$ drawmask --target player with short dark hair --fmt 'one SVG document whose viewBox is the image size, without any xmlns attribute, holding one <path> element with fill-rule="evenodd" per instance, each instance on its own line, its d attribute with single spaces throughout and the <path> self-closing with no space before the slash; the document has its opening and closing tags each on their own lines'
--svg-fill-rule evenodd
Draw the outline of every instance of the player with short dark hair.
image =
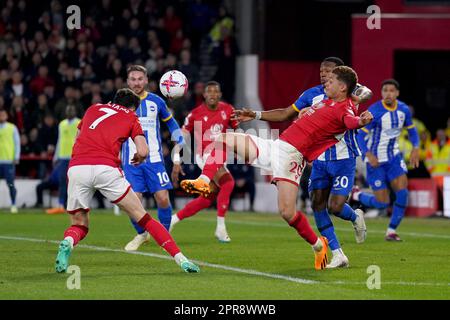
<svg viewBox="0 0 450 320">
<path fill-rule="evenodd" d="M 357 82 L 357 75 L 351 68 L 344 66 L 335 67 L 325 85 L 325 93 L 329 98 L 303 110 L 299 115 L 299 118 L 286 129 L 277 140 L 264 139 L 251 135 L 239 133 L 224 133 L 217 137 L 215 147 L 208 159 L 200 177 L 194 180 L 185 180 L 181 182 L 182 188 L 191 192 L 204 194 L 209 192 L 209 182 L 226 160 L 227 148 L 232 151 L 250 164 L 273 172 L 273 178 L 272 183 L 276 184 L 278 191 L 278 205 L 281 216 L 313 247 L 315 254 L 315 269 L 321 269 L 326 268 L 328 241 L 325 237 L 317 237 L 303 213 L 296 211 L 296 202 L 300 179 L 305 162 L 313 161 L 324 151 L 337 143 L 346 130 L 359 128 L 369 123 L 372 119 L 370 112 L 364 112 L 357 116 L 357 108 L 350 97 L 352 90 Z"/>
<path fill-rule="evenodd" d="M 233 106 L 224 102 L 220 101 L 222 96 L 221 87 L 219 83 L 215 81 L 210 81 L 205 84 L 204 97 L 205 101 L 199 106 L 192 110 L 190 114 L 186 117 L 182 130 L 186 138 L 192 133 L 197 144 L 196 157 L 196 163 L 202 170 L 205 165 L 205 161 L 211 152 L 211 151 L 215 137 L 225 132 L 230 127 L 234 129 L 238 126 L 238 122 L 231 119 L 234 110 Z M 225 217 L 229 207 L 231 195 L 235 185 L 234 179 L 224 163 L 215 174 L 211 180 L 211 184 L 216 191 L 208 195 L 201 194 L 199 197 L 191 201 L 182 209 L 176 214 L 172 215 L 171 228 L 177 223 L 182 220 L 192 216 L 202 210 L 210 207 L 216 199 L 217 203 L 217 224 L 215 232 L 215 237 L 221 242 L 227 243 L 231 241 L 226 228 Z M 180 172 L 174 167 L 172 174 L 172 179 L 174 183 L 178 181 Z M 178 154 L 176 157 L 180 158 Z"/>
<path fill-rule="evenodd" d="M 367 126 L 360 129 L 357 137 L 367 168 L 367 180 L 374 194 L 359 191 L 355 189 L 352 196 L 354 200 L 359 201 L 365 206 L 380 209 L 388 208 L 390 202 L 388 182 L 395 193 L 395 200 L 390 223 L 386 232 L 385 241 L 402 241 L 396 231 L 404 215 L 408 199 L 408 190 L 407 169 L 398 145 L 399 137 L 403 128 L 408 128 L 408 136 L 413 146 L 410 156 L 410 162 L 414 169 L 419 166 L 419 138 L 417 130 L 413 122 L 410 110 L 406 104 L 397 99 L 400 93 L 399 84 L 395 79 L 387 79 L 382 82 L 382 99 L 371 105 L 368 110 L 374 115 L 374 121 Z"/>
<path fill-rule="evenodd" d="M 89 107 L 78 126 L 78 132 L 68 170 L 68 190 L 67 211 L 70 215 L 72 224 L 64 233 L 64 240 L 60 243 L 55 266 L 57 272 L 64 272 L 68 269 L 70 255 L 73 249 L 87 234 L 89 230 L 89 220 L 90 202 L 96 190 L 100 191 L 105 197 L 126 211 L 130 218 L 137 222 L 140 226 L 150 233 L 157 243 L 173 257 L 178 265 L 186 272 L 199 272 L 199 268 L 184 256 L 166 229 L 146 212 L 140 201 L 123 175 L 120 165 L 119 153 L 122 143 L 129 138 L 133 139 L 137 148 L 130 162 L 136 165 L 142 163 L 147 158 L 149 151 L 140 123 L 134 111 L 140 104 L 139 96 L 128 89 L 120 89 L 116 94 L 112 103 L 104 104 L 96 104 Z"/>
</svg>

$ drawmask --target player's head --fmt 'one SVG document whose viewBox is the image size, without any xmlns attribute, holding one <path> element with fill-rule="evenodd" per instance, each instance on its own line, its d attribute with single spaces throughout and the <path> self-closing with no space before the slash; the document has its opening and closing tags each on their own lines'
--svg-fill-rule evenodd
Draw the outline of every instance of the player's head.
<svg viewBox="0 0 450 320">
<path fill-rule="evenodd" d="M 77 114 L 77 110 L 75 105 L 70 104 L 68 105 L 67 106 L 65 112 L 66 113 L 66 117 L 67 119 L 71 119 L 75 118 Z"/>
<path fill-rule="evenodd" d="M 335 67 L 344 65 L 344 63 L 340 58 L 334 57 L 326 57 L 322 62 L 320 66 L 320 80 L 322 85 L 325 85 L 326 82 L 331 73 Z"/>
<path fill-rule="evenodd" d="M 8 118 L 8 114 L 5 109 L 0 109 L 0 123 L 4 123 L 6 122 Z"/>
<path fill-rule="evenodd" d="M 140 104 L 140 98 L 136 93 L 131 90 L 127 88 L 122 88 L 117 91 L 113 99 L 113 103 L 134 110 L 138 108 Z"/>
<path fill-rule="evenodd" d="M 347 66 L 339 66 L 334 68 L 329 78 L 325 85 L 325 92 L 327 96 L 331 99 L 339 99 L 341 98 L 350 97 L 355 88 L 358 81 L 357 75 L 355 71 L 351 68 Z"/>
<path fill-rule="evenodd" d="M 206 83 L 204 93 L 203 95 L 205 100 L 206 105 L 209 107 L 215 108 L 219 102 L 222 96 L 221 87 L 219 83 L 215 81 L 210 81 Z"/>
<path fill-rule="evenodd" d="M 387 79 L 382 82 L 382 98 L 384 103 L 389 106 L 394 104 L 396 100 L 399 95 L 399 82 L 394 79 Z"/>
<path fill-rule="evenodd" d="M 148 83 L 147 71 L 145 67 L 138 65 L 131 65 L 127 70 L 127 84 L 130 89 L 140 96 L 142 95 Z"/>
</svg>

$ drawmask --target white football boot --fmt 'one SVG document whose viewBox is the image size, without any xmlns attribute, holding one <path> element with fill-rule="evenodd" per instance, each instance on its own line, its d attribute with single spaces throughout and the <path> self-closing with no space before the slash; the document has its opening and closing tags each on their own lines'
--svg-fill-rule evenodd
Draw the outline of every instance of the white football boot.
<svg viewBox="0 0 450 320">
<path fill-rule="evenodd" d="M 126 245 L 124 249 L 127 251 L 136 251 L 143 243 L 148 242 L 150 238 L 150 234 L 148 232 L 144 232 L 144 233 L 136 235 L 133 240 L 132 240 Z"/>
<path fill-rule="evenodd" d="M 364 218 L 364 214 L 363 210 L 359 209 L 356 209 L 355 212 L 357 216 L 356 222 L 352 222 L 355 230 L 355 235 L 356 243 L 362 243 L 365 241 L 366 237 L 366 227 Z"/>
<path fill-rule="evenodd" d="M 231 242 L 231 239 L 228 234 L 226 228 L 222 227 L 217 227 L 215 232 L 215 236 L 218 240 L 219 242 L 223 243 L 227 243 Z"/>
<path fill-rule="evenodd" d="M 349 261 L 347 257 L 342 253 L 338 253 L 340 254 L 334 254 L 331 261 L 326 267 L 327 269 L 340 268 L 345 268 L 349 267 Z"/>
</svg>

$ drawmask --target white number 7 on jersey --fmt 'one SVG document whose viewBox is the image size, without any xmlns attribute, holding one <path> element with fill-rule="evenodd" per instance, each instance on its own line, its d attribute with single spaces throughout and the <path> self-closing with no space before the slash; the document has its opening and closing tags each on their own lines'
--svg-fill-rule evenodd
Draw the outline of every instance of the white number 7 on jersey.
<svg viewBox="0 0 450 320">
<path fill-rule="evenodd" d="M 101 122 L 109 117 L 110 117 L 118 113 L 117 111 L 107 108 L 101 108 L 98 110 L 105 112 L 106 114 L 96 119 L 89 127 L 89 129 L 95 129 L 98 125 Z"/>
</svg>

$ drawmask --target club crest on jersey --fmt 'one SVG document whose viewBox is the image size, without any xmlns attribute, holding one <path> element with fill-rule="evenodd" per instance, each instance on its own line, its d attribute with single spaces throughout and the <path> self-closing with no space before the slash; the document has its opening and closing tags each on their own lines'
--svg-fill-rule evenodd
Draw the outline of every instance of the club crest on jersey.
<svg viewBox="0 0 450 320">
<path fill-rule="evenodd" d="M 221 133 L 223 129 L 223 125 L 221 124 L 214 124 L 210 129 L 211 133 L 213 134 L 217 134 Z"/>
<path fill-rule="evenodd" d="M 146 103 L 147 109 L 148 107 L 151 112 L 155 112 L 156 110 L 156 108 L 153 102 L 152 104 L 150 101 L 146 101 Z"/>
</svg>

